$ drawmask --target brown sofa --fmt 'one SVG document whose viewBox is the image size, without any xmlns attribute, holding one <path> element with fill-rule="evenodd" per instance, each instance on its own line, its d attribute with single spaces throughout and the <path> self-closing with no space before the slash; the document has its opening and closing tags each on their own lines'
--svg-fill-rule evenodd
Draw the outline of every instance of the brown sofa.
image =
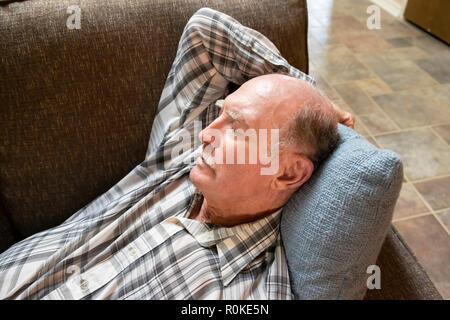
<svg viewBox="0 0 450 320">
<path fill-rule="evenodd" d="M 0 135 L 2 139 L 0 153 L 0 253 L 16 242 L 37 232 L 59 224 L 79 209 L 106 191 L 124 176 L 144 158 L 153 118 L 165 79 L 175 55 L 177 43 L 187 20 L 199 8 L 207 6 L 229 14 L 244 24 L 260 31 L 272 40 L 291 64 L 308 73 L 307 36 L 307 13 L 305 0 L 242 0 L 208 1 L 204 0 L 78 1 L 81 11 L 81 29 L 70 29 L 65 25 L 68 18 L 67 8 L 73 1 L 34 0 L 0 2 Z M 368 291 L 366 299 L 440 299 L 440 296 L 424 271 L 393 227 L 383 246 L 378 263 L 382 270 L 382 289 Z"/>
</svg>

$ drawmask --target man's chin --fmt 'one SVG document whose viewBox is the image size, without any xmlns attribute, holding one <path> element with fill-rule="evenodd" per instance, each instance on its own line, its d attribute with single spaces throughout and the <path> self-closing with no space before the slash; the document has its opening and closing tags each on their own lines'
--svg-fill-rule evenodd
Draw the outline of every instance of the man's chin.
<svg viewBox="0 0 450 320">
<path fill-rule="evenodd" d="M 191 181 L 194 185 L 197 188 L 201 191 L 206 186 L 211 183 L 212 179 L 212 176 L 200 168 L 198 164 L 192 168 L 190 172 L 189 177 Z"/>
</svg>

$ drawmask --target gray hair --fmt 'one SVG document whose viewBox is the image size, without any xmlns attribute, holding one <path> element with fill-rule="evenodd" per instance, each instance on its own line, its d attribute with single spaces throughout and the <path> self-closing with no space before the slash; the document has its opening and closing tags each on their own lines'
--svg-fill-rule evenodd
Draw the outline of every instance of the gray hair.
<svg viewBox="0 0 450 320">
<path fill-rule="evenodd" d="M 288 145 L 293 146 L 302 154 L 309 158 L 313 163 L 315 169 L 319 164 L 335 147 L 339 139 L 337 128 L 337 115 L 332 102 L 322 93 L 318 90 L 314 88 L 313 94 L 304 99 L 292 119 L 288 121 L 284 127 L 284 131 L 281 135 L 280 147 L 282 148 Z"/>
</svg>

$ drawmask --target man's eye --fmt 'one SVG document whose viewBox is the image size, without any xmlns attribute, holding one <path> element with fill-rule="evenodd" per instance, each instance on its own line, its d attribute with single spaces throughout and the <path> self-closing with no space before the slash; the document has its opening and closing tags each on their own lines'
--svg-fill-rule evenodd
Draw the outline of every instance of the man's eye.
<svg viewBox="0 0 450 320">
<path fill-rule="evenodd" d="M 240 126 L 239 125 L 237 121 L 233 121 L 231 128 L 232 128 L 234 134 L 235 133 L 239 133 L 241 131 L 239 130 L 238 132 L 238 129 L 242 129 L 238 127 Z"/>
<path fill-rule="evenodd" d="M 236 129 L 235 125 L 235 121 L 231 121 L 228 126 L 227 128 L 228 132 L 235 133 Z"/>
</svg>

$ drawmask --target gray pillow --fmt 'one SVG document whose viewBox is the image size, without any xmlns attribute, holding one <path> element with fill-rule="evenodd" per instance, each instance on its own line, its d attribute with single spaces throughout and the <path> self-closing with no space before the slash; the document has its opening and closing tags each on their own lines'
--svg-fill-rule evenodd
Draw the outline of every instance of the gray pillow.
<svg viewBox="0 0 450 320">
<path fill-rule="evenodd" d="M 403 175 L 402 161 L 397 154 L 391 151 L 378 149 L 357 133 L 342 125 L 338 125 L 340 140 L 338 145 L 329 157 L 323 162 L 310 179 L 298 190 L 284 207 L 281 223 L 281 234 L 287 258 L 292 289 L 297 299 L 363 299 L 367 289 L 367 280 L 373 273 L 367 273 L 368 266 L 374 265 L 391 222 L 394 207 L 400 191 Z"/>
</svg>

